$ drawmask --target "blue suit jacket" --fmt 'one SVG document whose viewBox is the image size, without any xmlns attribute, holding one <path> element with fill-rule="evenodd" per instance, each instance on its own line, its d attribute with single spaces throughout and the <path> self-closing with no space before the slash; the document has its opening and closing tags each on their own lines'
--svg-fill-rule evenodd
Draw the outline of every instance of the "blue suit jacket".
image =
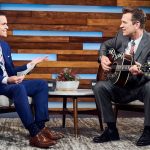
<svg viewBox="0 0 150 150">
<path fill-rule="evenodd" d="M 14 66 L 11 55 L 11 50 L 7 42 L 0 40 L 0 44 L 2 49 L 3 56 L 5 64 L 5 68 L 8 75 L 8 76 L 12 76 L 17 75 L 17 72 L 23 71 L 27 69 L 27 65 L 25 65 L 18 67 L 14 67 Z M 3 72 L 1 68 L 0 69 L 0 86 L 2 83 L 2 81 L 4 77 L 3 76 Z"/>
</svg>

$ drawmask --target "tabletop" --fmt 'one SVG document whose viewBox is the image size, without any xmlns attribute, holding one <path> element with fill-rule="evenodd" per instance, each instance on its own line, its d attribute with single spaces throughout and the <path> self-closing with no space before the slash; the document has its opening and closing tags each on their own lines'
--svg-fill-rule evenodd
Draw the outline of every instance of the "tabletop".
<svg viewBox="0 0 150 150">
<path fill-rule="evenodd" d="M 94 94 L 92 90 L 93 89 L 76 89 L 78 90 L 70 91 L 59 91 L 57 90 L 53 91 L 49 91 L 49 95 L 60 96 L 93 96 Z"/>
</svg>

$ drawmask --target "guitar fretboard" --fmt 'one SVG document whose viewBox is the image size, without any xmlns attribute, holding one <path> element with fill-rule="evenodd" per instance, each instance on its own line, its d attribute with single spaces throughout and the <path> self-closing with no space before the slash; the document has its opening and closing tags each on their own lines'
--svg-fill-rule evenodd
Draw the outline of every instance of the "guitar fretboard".
<svg viewBox="0 0 150 150">
<path fill-rule="evenodd" d="M 131 66 L 132 65 L 112 65 L 111 68 L 116 70 L 117 71 L 128 71 Z"/>
</svg>

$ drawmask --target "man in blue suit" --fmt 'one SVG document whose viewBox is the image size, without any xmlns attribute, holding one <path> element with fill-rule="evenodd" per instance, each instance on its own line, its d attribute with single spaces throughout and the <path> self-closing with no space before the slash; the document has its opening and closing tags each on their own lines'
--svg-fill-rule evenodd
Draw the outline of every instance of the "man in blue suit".
<svg viewBox="0 0 150 150">
<path fill-rule="evenodd" d="M 0 40 L 0 95 L 4 95 L 13 100 L 16 110 L 25 128 L 29 131 L 30 135 L 30 145 L 32 146 L 44 148 L 48 147 L 52 145 L 56 144 L 56 140 L 61 138 L 62 136 L 61 134 L 57 133 L 51 132 L 49 128 L 45 127 L 45 122 L 49 120 L 48 107 L 48 83 L 43 80 L 24 80 L 25 74 L 33 69 L 37 63 L 47 60 L 47 58 L 36 58 L 26 65 L 25 65 L 18 67 L 14 67 L 12 60 L 11 54 L 11 50 L 8 44 L 4 41 Z M 0 14 L 0 36 L 3 37 L 7 37 L 7 29 L 8 29 L 6 16 L 4 14 Z M 33 100 L 33 104 L 35 113 L 34 117 L 33 115 L 28 101 L 28 96 L 31 96 Z"/>
</svg>

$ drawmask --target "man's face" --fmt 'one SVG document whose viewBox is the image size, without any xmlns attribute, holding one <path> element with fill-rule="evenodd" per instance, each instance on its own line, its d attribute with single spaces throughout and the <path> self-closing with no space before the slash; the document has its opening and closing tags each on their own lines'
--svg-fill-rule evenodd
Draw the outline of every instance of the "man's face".
<svg viewBox="0 0 150 150">
<path fill-rule="evenodd" d="M 132 14 L 130 13 L 125 13 L 127 14 L 123 14 L 121 21 L 120 29 L 121 28 L 123 32 L 124 37 L 125 36 L 129 36 L 130 37 L 134 36 L 134 35 L 136 31 L 137 27 L 136 23 L 134 24 L 133 25 L 132 18 Z"/>
<path fill-rule="evenodd" d="M 8 27 L 7 24 L 7 18 L 5 16 L 1 15 L 0 16 L 0 36 L 3 37 L 7 37 L 7 31 Z"/>
</svg>

